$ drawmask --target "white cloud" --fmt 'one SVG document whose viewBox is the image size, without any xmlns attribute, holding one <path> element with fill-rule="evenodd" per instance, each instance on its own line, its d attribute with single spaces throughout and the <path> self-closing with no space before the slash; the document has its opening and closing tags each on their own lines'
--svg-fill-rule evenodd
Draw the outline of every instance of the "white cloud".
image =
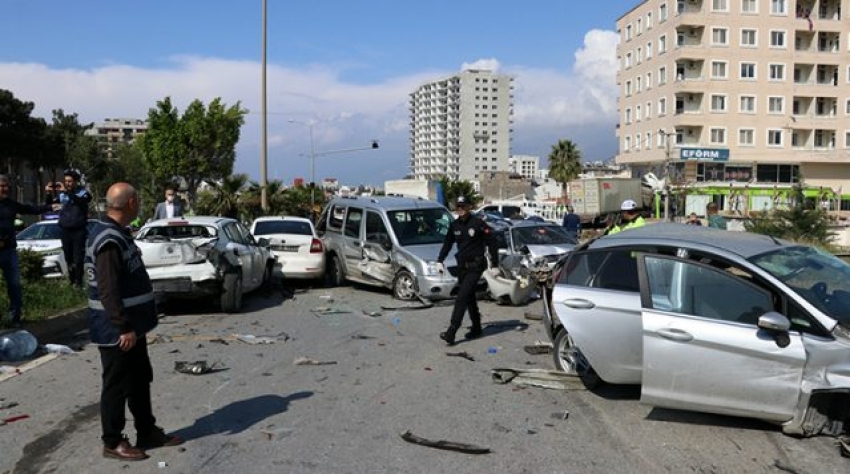
<svg viewBox="0 0 850 474">
<path fill-rule="evenodd" d="M 362 154 L 335 157 L 333 161 L 317 161 L 318 177 L 332 173 L 345 181 L 349 175 L 355 183 L 403 176 L 408 170 L 408 97 L 418 86 L 435 78 L 448 76 L 458 71 L 427 71 L 390 78 L 371 84 L 348 83 L 339 78 L 343 71 L 327 65 L 314 65 L 300 70 L 270 63 L 267 75 L 270 177 L 292 178 L 306 175 L 309 167 L 302 155 L 309 152 L 310 146 L 306 127 L 286 122 L 291 119 L 313 123 L 315 152 L 364 146 L 372 139 L 381 140 L 381 149 Z M 258 62 L 187 56 L 170 58 L 167 68 L 146 69 L 127 65 L 110 65 L 89 69 L 53 69 L 37 63 L 0 63 L 0 84 L 13 92 L 18 99 L 36 103 L 35 114 L 49 119 L 51 110 L 61 108 L 67 113 L 79 113 L 82 122 L 96 122 L 108 117 L 144 118 L 158 100 L 168 96 L 181 111 L 195 98 L 207 102 L 218 96 L 231 106 L 238 101 L 249 111 L 238 149 L 237 169 L 257 177 L 260 136 L 260 66 Z M 573 70 L 538 69 L 502 64 L 493 57 L 466 62 L 461 67 L 497 70 L 515 77 L 514 153 L 545 153 L 550 145 L 569 133 L 569 127 L 581 127 L 583 132 L 609 136 L 614 148 L 613 124 L 616 120 L 615 51 L 617 35 L 609 31 L 591 31 L 585 35 L 584 46 L 576 52 Z"/>
</svg>

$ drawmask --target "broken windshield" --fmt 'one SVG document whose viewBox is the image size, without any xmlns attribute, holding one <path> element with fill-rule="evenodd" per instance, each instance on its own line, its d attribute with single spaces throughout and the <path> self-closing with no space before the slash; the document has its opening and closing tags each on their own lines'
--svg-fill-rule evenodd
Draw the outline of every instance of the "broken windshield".
<svg viewBox="0 0 850 474">
<path fill-rule="evenodd" d="M 443 243 L 452 217 L 445 208 L 426 208 L 424 209 L 413 209 L 388 211 L 387 216 L 398 241 L 401 246 L 421 245 Z"/>
</svg>

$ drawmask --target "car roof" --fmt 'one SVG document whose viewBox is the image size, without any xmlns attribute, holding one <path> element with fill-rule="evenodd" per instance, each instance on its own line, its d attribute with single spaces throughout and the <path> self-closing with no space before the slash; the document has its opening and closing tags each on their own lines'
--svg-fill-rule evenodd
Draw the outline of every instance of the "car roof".
<svg viewBox="0 0 850 474">
<path fill-rule="evenodd" d="M 260 222 L 275 221 L 287 221 L 302 222 L 311 223 L 310 219 L 302 217 L 294 216 L 265 216 L 254 219 L 254 223 Z"/>
<path fill-rule="evenodd" d="M 555 226 L 560 227 L 560 225 L 552 222 L 544 221 L 523 220 L 519 220 L 513 222 L 512 226 L 515 228 L 520 227 L 530 227 L 551 226 Z"/>
<path fill-rule="evenodd" d="M 732 253 L 746 259 L 768 252 L 788 247 L 799 246 L 798 244 L 764 235 L 746 232 L 731 231 L 713 228 L 674 223 L 656 223 L 630 229 L 600 238 L 591 244 L 589 248 L 600 248 L 639 245 L 664 245 L 711 250 L 717 253 Z"/>
<path fill-rule="evenodd" d="M 357 205 L 365 207 L 387 209 L 392 210 L 418 208 L 444 208 L 443 205 L 435 201 L 415 197 L 397 196 L 358 196 L 356 197 L 341 197 L 333 199 L 330 204 L 335 205 Z"/>
<path fill-rule="evenodd" d="M 191 225 L 221 225 L 226 222 L 237 221 L 231 218 L 215 216 L 188 216 L 190 217 L 169 218 L 161 219 L 149 222 L 145 225 L 146 227 L 151 226 L 174 225 L 175 223 L 184 222 Z"/>
</svg>

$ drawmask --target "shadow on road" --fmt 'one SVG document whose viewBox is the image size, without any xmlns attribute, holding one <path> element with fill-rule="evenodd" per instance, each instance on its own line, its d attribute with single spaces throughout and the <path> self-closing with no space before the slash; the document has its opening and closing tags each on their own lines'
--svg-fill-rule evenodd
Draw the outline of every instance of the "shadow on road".
<svg viewBox="0 0 850 474">
<path fill-rule="evenodd" d="M 774 432 L 778 431 L 777 426 L 765 421 L 753 419 L 715 414 L 695 412 L 662 408 L 654 407 L 647 416 L 647 420 L 690 424 L 693 425 L 704 425 L 758 431 L 767 431 Z"/>
<path fill-rule="evenodd" d="M 483 335 L 478 339 L 481 339 L 511 331 L 523 331 L 527 330 L 529 326 L 527 323 L 514 319 L 507 320 L 483 322 L 482 327 Z M 456 345 L 471 342 L 463 338 L 465 330 L 463 329 L 458 331 Z M 468 330 L 472 328 L 464 328 Z"/>
<path fill-rule="evenodd" d="M 220 408 L 211 413 L 200 418 L 191 426 L 177 430 L 173 434 L 179 436 L 185 440 L 192 440 L 215 434 L 238 434 L 249 428 L 260 421 L 288 410 L 290 402 L 311 397 L 314 392 L 302 391 L 283 397 L 275 395 L 264 395 L 235 402 Z"/>
</svg>

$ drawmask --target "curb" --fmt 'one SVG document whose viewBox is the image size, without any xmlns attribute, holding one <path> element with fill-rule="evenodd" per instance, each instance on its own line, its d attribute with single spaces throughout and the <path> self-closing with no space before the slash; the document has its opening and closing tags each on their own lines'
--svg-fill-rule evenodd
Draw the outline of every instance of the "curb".
<svg viewBox="0 0 850 474">
<path fill-rule="evenodd" d="M 24 329 L 30 332 L 38 340 L 39 344 L 45 344 L 59 342 L 67 339 L 77 333 L 87 328 L 88 324 L 88 307 L 81 307 L 62 312 L 47 319 L 34 322 L 25 325 Z"/>
</svg>

